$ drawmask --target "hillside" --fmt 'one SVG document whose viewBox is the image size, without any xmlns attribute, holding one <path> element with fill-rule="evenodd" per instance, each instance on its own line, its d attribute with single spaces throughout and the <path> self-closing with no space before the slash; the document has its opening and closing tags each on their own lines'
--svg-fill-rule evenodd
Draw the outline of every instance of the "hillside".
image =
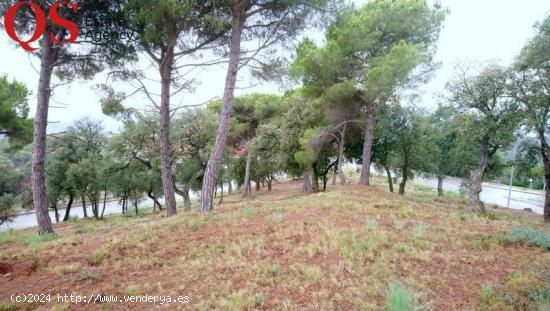
<svg viewBox="0 0 550 311">
<path fill-rule="evenodd" d="M 533 228 L 549 232 L 541 217 L 524 212 L 492 210 L 484 217 L 467 212 L 460 198 L 452 196 L 439 200 L 429 188 L 414 186 L 404 198 L 387 192 L 382 184 L 367 189 L 354 184 L 330 189 L 325 193 L 304 195 L 298 182 L 275 184 L 273 191 L 254 192 L 252 198 L 243 201 L 238 195 L 226 197 L 210 216 L 180 213 L 177 217 L 168 219 L 159 214 L 108 217 L 105 221 L 74 221 L 57 226 L 55 236 L 37 237 L 33 229 L 0 233 L 0 310 L 132 310 L 170 309 L 175 310 L 379 310 L 401 296 L 405 301 L 409 292 L 417 304 L 428 310 L 526 310 L 544 307 L 540 300 L 550 298 L 550 251 L 517 240 L 509 233 L 515 228 Z M 125 302 L 111 302 L 83 304 L 57 303 L 57 294 L 118 296 L 119 301 L 125 295 L 157 295 L 186 296 L 187 302 L 170 304 Z M 11 294 L 52 294 L 53 303 L 14 304 L 9 301 Z"/>
</svg>

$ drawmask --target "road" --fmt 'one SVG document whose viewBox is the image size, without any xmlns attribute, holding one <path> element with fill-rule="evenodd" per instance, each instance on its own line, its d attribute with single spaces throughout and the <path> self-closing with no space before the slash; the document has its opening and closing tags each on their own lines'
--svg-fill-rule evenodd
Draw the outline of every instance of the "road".
<svg viewBox="0 0 550 311">
<path fill-rule="evenodd" d="M 512 187 L 510 202 L 510 208 L 512 209 L 521 210 L 530 209 L 535 213 L 542 215 L 543 213 L 544 191 L 540 191 L 527 189 L 524 188 Z M 509 189 L 508 186 L 499 184 L 487 183 L 482 184 L 481 200 L 487 204 L 494 204 L 505 208 L 507 205 Z M 444 179 L 443 187 L 445 191 L 449 191 L 458 192 L 460 187 L 461 179 L 450 177 Z M 414 183 L 437 188 L 437 179 L 433 178 L 419 178 L 414 179 Z"/>
<path fill-rule="evenodd" d="M 22 229 L 37 226 L 36 216 L 34 212 L 19 215 L 13 218 L 11 222 L 2 224 L 0 227 L 0 232 L 12 229 Z M 106 205 L 104 215 L 117 214 L 121 214 L 121 205 L 118 200 L 106 202 Z M 82 206 L 72 206 L 70 213 L 70 217 L 83 218 L 83 210 Z M 140 200 L 138 206 L 143 207 L 145 206 L 149 207 L 153 206 L 153 201 L 148 198 Z M 50 210 L 49 214 L 52 221 L 55 222 L 55 214 L 53 210 Z M 131 203 L 128 207 L 129 213 L 134 213 L 134 208 Z M 63 218 L 66 209 L 59 210 L 60 218 Z M 91 209 L 88 205 L 87 212 L 88 216 L 93 215 Z M 181 201 L 182 197 L 176 196 L 176 201 Z M 160 203 L 164 205 L 164 200 L 159 198 Z M 99 209 L 103 208 L 102 202 Z"/>
</svg>

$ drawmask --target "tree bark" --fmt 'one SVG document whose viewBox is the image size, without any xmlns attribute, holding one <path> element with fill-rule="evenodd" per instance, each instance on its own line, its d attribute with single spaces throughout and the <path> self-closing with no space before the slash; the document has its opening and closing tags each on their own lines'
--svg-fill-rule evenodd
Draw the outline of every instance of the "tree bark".
<svg viewBox="0 0 550 311">
<path fill-rule="evenodd" d="M 313 192 L 313 188 L 311 183 L 310 174 L 310 170 L 306 169 L 307 170 L 304 170 L 302 174 L 303 180 L 303 191 L 307 193 L 311 193 Z"/>
<path fill-rule="evenodd" d="M 474 212 L 481 213 L 485 213 L 485 208 L 483 203 L 480 199 L 480 194 L 482 190 L 482 183 L 488 161 L 488 154 L 489 154 L 487 141 L 484 139 L 481 143 L 480 153 L 480 157 L 478 165 L 475 169 L 471 171 L 470 176 L 471 187 L 469 195 L 469 200 L 470 210 Z"/>
<path fill-rule="evenodd" d="M 389 169 L 388 165 L 384 165 L 384 168 L 386 172 L 388 181 L 389 189 L 389 190 L 392 194 L 394 191 L 393 186 L 393 182 L 390 169 Z"/>
<path fill-rule="evenodd" d="M 272 185 L 273 177 L 271 174 L 268 178 L 267 184 L 268 190 L 268 192 L 271 192 L 272 190 Z"/>
<path fill-rule="evenodd" d="M 48 211 L 48 203 L 46 194 L 45 177 L 45 156 L 48 114 L 49 102 L 51 94 L 51 78 L 57 53 L 49 36 L 45 35 L 41 40 L 40 59 L 41 57 L 40 75 L 37 92 L 37 103 L 33 134 L 32 169 L 31 177 L 32 183 L 33 202 L 37 219 L 38 229 L 38 234 L 45 234 L 54 232 L 53 226 Z"/>
<path fill-rule="evenodd" d="M 53 205 L 52 203 L 52 209 L 54 210 L 56 221 L 56 223 L 59 223 L 60 221 L 59 212 L 57 207 L 57 203 L 56 201 Z"/>
<path fill-rule="evenodd" d="M 153 195 L 153 188 L 151 185 L 147 193 L 147 196 L 152 200 L 153 200 L 154 204 L 154 208 L 155 212 L 157 207 L 158 208 L 160 212 L 162 210 L 162 206 L 161 204 L 156 197 L 156 196 Z"/>
<path fill-rule="evenodd" d="M 220 178 L 220 182 L 221 194 L 220 199 L 218 204 L 222 204 L 223 203 L 224 193 L 224 189 L 223 178 Z"/>
<path fill-rule="evenodd" d="M 550 148 L 547 143 L 546 139 L 544 135 L 544 129 L 538 131 L 538 133 L 541 145 L 541 154 L 543 162 L 544 169 L 545 191 L 545 197 L 543 215 L 544 213 L 544 221 L 550 224 Z"/>
<path fill-rule="evenodd" d="M 409 168 L 405 168 L 403 172 L 402 180 L 399 186 L 399 194 L 404 196 L 405 192 L 406 183 L 408 179 L 408 175 L 407 170 Z"/>
<path fill-rule="evenodd" d="M 74 196 L 71 192 L 71 194 L 69 194 L 69 201 L 68 201 L 64 216 L 63 221 L 64 222 L 68 221 L 70 217 L 70 210 L 72 206 L 74 200 Z"/>
<path fill-rule="evenodd" d="M 341 133 L 341 137 L 339 147 L 339 155 L 337 167 L 338 173 L 340 180 L 342 186 L 346 184 L 346 181 L 345 176 L 343 171 L 344 157 L 345 140 L 345 136 L 347 128 L 347 124 L 344 124 L 344 125 L 343 129 Z"/>
<path fill-rule="evenodd" d="M 85 198 L 82 198 L 83 215 L 84 218 L 87 218 L 88 217 L 86 205 L 86 201 Z"/>
<path fill-rule="evenodd" d="M 244 185 L 248 185 L 250 181 L 250 171 L 252 160 L 252 152 L 249 150 L 247 150 L 247 156 L 245 168 L 245 172 Z M 241 195 L 244 197 L 248 196 L 249 194 L 249 189 L 248 187 L 244 187 L 243 186 Z"/>
<path fill-rule="evenodd" d="M 174 47 L 168 47 L 162 62 L 160 65 L 161 87 L 160 120 L 160 152 L 161 172 L 166 209 L 166 215 L 168 218 L 177 214 L 174 185 L 173 183 L 171 154 L 170 139 L 170 89 L 171 77 L 174 55 Z"/>
<path fill-rule="evenodd" d="M 365 105 L 366 111 L 366 127 L 364 140 L 361 175 L 360 180 L 360 184 L 365 185 L 370 185 L 370 173 L 372 153 L 372 146 L 374 135 L 374 106 L 372 103 L 368 103 Z"/>
<path fill-rule="evenodd" d="M 312 192 L 316 193 L 319 192 L 320 188 L 319 187 L 319 177 L 317 173 L 316 167 L 315 163 L 312 170 Z"/>
<path fill-rule="evenodd" d="M 100 217 L 100 219 L 103 219 L 104 218 L 104 214 L 106 207 L 107 190 L 104 191 L 103 202 L 103 206 L 102 211 Z"/>
<path fill-rule="evenodd" d="M 206 167 L 203 182 L 199 205 L 199 210 L 204 213 L 210 212 L 212 208 L 213 194 L 216 187 L 216 182 L 220 167 L 228 132 L 230 114 L 233 102 L 235 86 L 240 63 L 241 39 L 242 29 L 244 18 L 243 8 L 238 8 L 233 12 L 232 23 L 232 28 L 228 69 L 227 73 L 222 106 L 219 121 L 219 125 L 216 136 L 214 147 Z"/>
<path fill-rule="evenodd" d="M 232 180 L 229 180 L 228 185 L 228 194 L 231 195 L 233 191 L 232 184 Z"/>
<path fill-rule="evenodd" d="M 443 197 L 443 185 L 444 177 L 442 165 L 441 164 L 438 173 L 438 185 L 437 189 L 438 193 L 438 197 Z"/>
<path fill-rule="evenodd" d="M 189 212 L 192 210 L 192 206 L 189 193 L 189 190 L 185 189 L 183 192 L 184 206 L 184 210 L 185 212 Z"/>
</svg>

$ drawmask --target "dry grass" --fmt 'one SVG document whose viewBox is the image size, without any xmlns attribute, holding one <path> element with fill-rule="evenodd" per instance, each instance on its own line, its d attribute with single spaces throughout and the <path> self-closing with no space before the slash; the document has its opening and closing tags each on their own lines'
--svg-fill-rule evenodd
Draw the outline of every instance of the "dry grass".
<svg viewBox="0 0 550 311">
<path fill-rule="evenodd" d="M 244 202 L 237 196 L 225 197 L 226 203 L 209 216 L 182 213 L 173 219 L 151 214 L 132 218 L 116 216 L 99 223 L 89 221 L 68 223 L 56 227 L 58 234 L 55 238 L 38 239 L 28 230 L 5 233 L 0 236 L 0 273 L 0 308 L 39 309 L 145 310 L 158 308 L 180 310 L 183 305 L 146 305 L 105 303 L 85 306 L 36 304 L 14 305 L 9 302 L 11 293 L 101 293 L 107 295 L 187 295 L 192 299 L 185 307 L 191 310 L 380 310 L 387 304 L 388 284 L 404 284 L 414 297 L 415 304 L 427 310 L 535 310 L 550 293 L 550 252 L 508 239 L 508 233 L 515 227 L 526 226 L 549 232 L 538 217 L 527 213 L 497 210 L 484 217 L 466 212 L 464 203 L 457 197 L 438 199 L 433 191 L 423 187 L 415 187 L 403 198 L 386 192 L 382 185 L 366 188 L 355 185 L 331 189 L 327 192 L 308 196 L 301 194 L 298 182 L 276 185 L 272 193 L 261 192 Z"/>
</svg>

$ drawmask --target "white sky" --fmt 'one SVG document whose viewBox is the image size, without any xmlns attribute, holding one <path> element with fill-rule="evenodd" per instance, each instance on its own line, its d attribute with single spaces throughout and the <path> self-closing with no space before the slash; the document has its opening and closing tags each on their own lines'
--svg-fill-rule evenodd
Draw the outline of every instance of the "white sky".
<svg viewBox="0 0 550 311">
<path fill-rule="evenodd" d="M 443 64 L 430 83 L 422 87 L 423 99 L 421 104 L 430 108 L 436 105 L 434 94 L 443 90 L 445 84 L 452 76 L 454 65 L 459 62 L 468 62 L 481 63 L 489 61 L 496 61 L 504 65 L 510 64 L 528 39 L 534 35 L 533 25 L 550 13 L 550 1 L 546 0 L 442 0 L 441 4 L 450 9 L 442 31 L 436 60 Z M 51 108 L 49 132 L 59 131 L 75 120 L 85 117 L 102 120 L 105 127 L 110 130 L 115 130 L 119 127 L 118 123 L 102 114 L 97 91 L 93 89 L 94 84 L 105 82 L 105 75 L 101 74 L 94 81 L 86 83 L 79 82 L 56 89 L 52 106 L 66 105 L 65 109 Z M 38 83 L 38 75 L 31 65 L 31 61 L 35 68 L 39 67 L 36 58 L 9 42 L 6 32 L 0 31 L 0 74 L 5 74 L 10 78 L 24 82 L 30 90 L 35 90 Z M 193 94 L 183 94 L 172 99 L 172 104 L 177 105 L 183 102 L 187 104 L 199 104 L 223 93 L 226 65 L 211 68 L 197 76 L 201 83 Z M 273 84 L 265 83 L 258 86 L 237 91 L 238 94 L 253 92 L 278 92 L 278 88 Z M 239 76 L 238 87 L 244 87 L 254 84 L 243 71 Z M 138 95 L 127 105 L 142 106 L 147 104 L 147 100 Z M 36 97 L 34 91 L 29 100 L 32 115 L 34 113 Z M 367 0 L 353 0 L 359 5 Z M 157 74 L 151 71 L 151 77 L 156 78 Z"/>
</svg>

